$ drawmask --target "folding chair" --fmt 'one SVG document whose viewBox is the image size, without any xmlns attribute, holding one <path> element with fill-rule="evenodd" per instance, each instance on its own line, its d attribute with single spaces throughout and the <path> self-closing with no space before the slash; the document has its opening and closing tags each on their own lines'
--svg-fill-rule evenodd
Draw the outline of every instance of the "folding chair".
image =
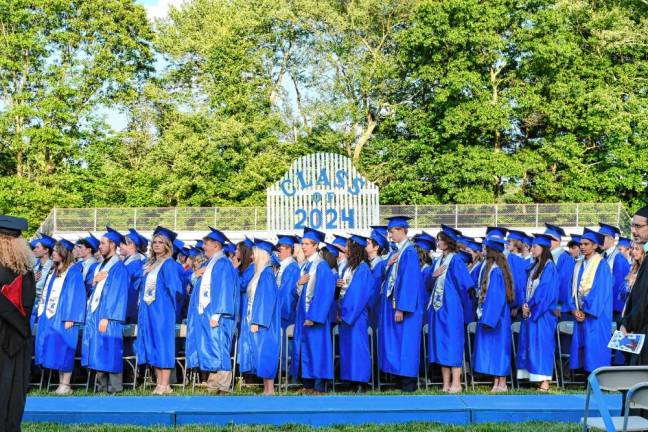
<svg viewBox="0 0 648 432">
<path fill-rule="evenodd" d="M 473 339 L 476 333 L 477 322 L 473 321 L 467 325 L 466 330 L 466 338 L 468 346 L 469 356 L 471 360 L 471 388 L 474 390 L 476 384 L 479 385 L 485 385 L 492 384 L 493 380 L 485 381 L 477 381 L 475 378 L 474 364 L 472 364 L 473 352 Z M 512 367 L 507 384 L 510 384 L 511 388 L 515 388 L 514 386 L 513 373 Z"/>
<path fill-rule="evenodd" d="M 340 368 L 340 356 L 339 352 L 335 352 L 337 347 L 339 349 L 338 345 L 339 341 L 339 325 L 334 325 L 332 328 L 332 356 L 334 375 L 333 379 L 331 380 L 332 386 L 332 391 L 335 392 L 337 384 L 342 384 L 342 382 L 336 379 L 340 376 L 339 366 Z"/>
<path fill-rule="evenodd" d="M 185 323 L 176 325 L 176 348 L 177 352 L 176 361 L 176 368 L 180 369 L 182 378 L 182 382 L 178 383 L 172 384 L 172 386 L 179 387 L 185 390 L 187 383 L 187 373 L 186 362 L 185 347 L 187 332 L 187 327 Z M 177 377 L 177 369 L 175 372 Z"/>
<path fill-rule="evenodd" d="M 556 335 L 558 350 L 558 360 L 560 375 L 561 387 L 565 387 L 567 385 L 581 385 L 585 380 L 584 376 L 582 381 L 577 379 L 577 375 L 569 368 L 570 354 L 570 350 L 563 346 L 563 339 L 568 339 L 570 342 L 573 335 L 574 329 L 574 321 L 561 321 L 557 324 L 556 331 Z M 566 378 L 565 367 L 566 365 L 569 370 L 569 379 Z"/>
<path fill-rule="evenodd" d="M 285 392 L 289 391 L 288 390 L 289 385 L 290 365 L 292 359 L 290 353 L 289 346 L 294 336 L 294 323 L 288 326 L 283 334 L 282 355 L 284 360 L 283 364 L 285 367 L 284 377 L 285 387 Z M 280 374 L 281 372 L 281 366 L 280 368 Z"/>
<path fill-rule="evenodd" d="M 123 358 L 124 365 L 132 371 L 133 375 L 133 380 L 131 384 L 134 391 L 137 385 L 138 371 L 138 366 L 136 354 L 133 352 L 126 355 Z M 137 324 L 129 324 L 124 326 L 123 331 L 123 337 L 125 342 L 128 339 L 134 341 L 137 336 Z"/>
<path fill-rule="evenodd" d="M 587 380 L 588 384 L 584 412 L 584 417 L 580 420 L 583 427 L 583 432 L 586 432 L 591 429 L 602 430 L 610 432 L 630 430 L 635 431 L 648 429 L 648 420 L 642 417 L 634 416 L 629 416 L 629 408 L 639 408 L 648 407 L 648 391 L 643 390 L 643 386 L 648 386 L 648 366 L 620 366 L 616 367 L 605 367 L 599 368 L 592 372 Z M 625 391 L 628 390 L 624 415 L 612 417 L 601 391 L 612 392 Z M 596 402 L 601 417 L 589 417 L 589 407 L 592 396 Z"/>
</svg>

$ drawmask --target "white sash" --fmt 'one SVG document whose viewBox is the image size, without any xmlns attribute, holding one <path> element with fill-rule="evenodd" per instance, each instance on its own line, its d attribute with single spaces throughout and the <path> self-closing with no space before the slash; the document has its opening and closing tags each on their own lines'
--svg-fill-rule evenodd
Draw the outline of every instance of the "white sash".
<svg viewBox="0 0 648 432">
<path fill-rule="evenodd" d="M 54 274 L 54 272 L 50 272 L 45 276 L 46 278 L 44 288 L 42 292 L 40 297 L 37 311 L 37 315 L 40 317 L 43 313 L 45 309 L 45 305 L 47 294 L 49 289 L 49 285 L 50 281 Z"/>
<path fill-rule="evenodd" d="M 139 259 L 141 261 L 147 260 L 146 259 L 141 253 L 137 253 L 127 257 L 124 262 L 125 265 L 127 265 L 136 260 L 137 259 Z"/>
<path fill-rule="evenodd" d="M 595 276 L 599 265 L 603 260 L 602 256 L 596 252 L 589 260 L 582 259 L 577 261 L 576 264 L 573 275 L 572 284 L 572 295 L 576 302 L 577 310 L 582 310 L 584 299 L 589 293 L 593 286 Z M 578 280 L 580 270 L 584 265 L 585 267 L 579 284 Z"/>
<path fill-rule="evenodd" d="M 200 284 L 199 291 L 198 313 L 202 315 L 204 311 L 211 302 L 211 283 L 212 271 L 214 266 L 218 260 L 224 258 L 224 254 L 223 251 L 219 251 L 211 258 L 202 276 Z"/>
<path fill-rule="evenodd" d="M 82 261 L 82 270 L 83 280 L 85 281 L 86 278 L 89 270 L 92 265 L 98 261 L 93 257 L 91 257 L 87 259 Z"/>
<path fill-rule="evenodd" d="M 290 257 L 288 257 L 280 262 L 280 268 L 278 272 L 276 280 L 277 282 L 277 286 L 281 286 L 281 285 L 283 274 L 286 269 L 291 263 L 295 262 L 294 258 Z"/>
<path fill-rule="evenodd" d="M 91 309 L 91 312 L 95 312 L 99 305 L 104 287 L 107 280 L 109 276 L 107 274 L 106 278 L 96 284 L 93 292 L 91 297 L 89 301 Z M 93 277 L 97 275 L 100 271 L 108 273 L 113 266 L 121 260 L 115 255 L 113 255 L 103 268 L 100 270 L 101 265 L 98 265 L 95 269 Z"/>
<path fill-rule="evenodd" d="M 157 281 L 159 272 L 162 266 L 169 257 L 167 257 L 160 262 L 152 263 L 154 267 L 146 274 L 145 281 L 145 286 L 143 298 L 144 302 L 148 305 L 150 305 L 155 301 L 156 297 Z"/>
<path fill-rule="evenodd" d="M 397 275 L 400 259 L 401 259 L 406 248 L 412 244 L 407 239 L 402 247 L 398 251 L 398 256 L 395 263 L 393 264 L 393 268 L 391 269 L 387 283 L 387 296 L 388 298 L 392 296 Z"/>
<path fill-rule="evenodd" d="M 322 260 L 322 258 L 318 255 L 316 255 L 314 260 L 311 262 L 311 266 L 308 273 L 310 277 L 306 285 L 305 309 L 308 313 L 310 306 L 314 291 L 317 267 Z M 301 297 L 303 290 L 303 285 L 299 285 L 297 289 L 299 297 Z M 302 269 L 302 275 L 306 274 Z"/>
<path fill-rule="evenodd" d="M 50 319 L 54 316 L 57 310 L 59 300 L 64 282 L 68 272 L 68 269 L 58 277 L 55 277 L 52 286 L 47 303 L 47 307 L 45 313 L 47 318 Z"/>
<path fill-rule="evenodd" d="M 371 270 L 373 270 L 379 263 L 383 261 L 383 259 L 381 256 L 377 256 L 371 260 L 370 265 Z"/>
<path fill-rule="evenodd" d="M 443 303 L 445 287 L 445 281 L 450 262 L 455 255 L 455 253 L 450 253 L 442 260 L 437 260 L 434 267 L 434 272 L 443 265 L 445 268 L 442 273 L 442 274 L 437 277 L 434 283 L 433 291 L 431 295 L 426 310 L 433 306 L 436 312 L 442 307 Z"/>
<path fill-rule="evenodd" d="M 540 282 L 541 276 L 544 271 L 544 267 L 536 279 L 533 279 L 533 275 L 535 272 L 539 264 L 537 261 L 531 270 L 527 281 L 526 294 L 526 302 L 529 302 L 533 296 Z M 546 268 L 546 262 L 545 265 Z"/>
<path fill-rule="evenodd" d="M 252 309 L 254 302 L 256 291 L 260 277 L 263 272 L 267 267 L 271 267 L 270 265 L 266 265 L 261 271 L 255 274 L 248 284 L 246 292 L 247 296 L 246 315 L 247 320 L 250 325 L 251 322 Z"/>
</svg>

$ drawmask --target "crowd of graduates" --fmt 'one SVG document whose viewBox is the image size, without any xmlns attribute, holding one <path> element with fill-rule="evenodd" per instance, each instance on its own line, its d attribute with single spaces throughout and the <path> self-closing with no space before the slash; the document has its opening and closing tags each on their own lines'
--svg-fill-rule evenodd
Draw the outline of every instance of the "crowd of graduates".
<svg viewBox="0 0 648 432">
<path fill-rule="evenodd" d="M 34 365 L 59 372 L 58 394 L 69 394 L 80 339 L 81 366 L 95 372 L 99 391 L 117 392 L 122 390 L 125 324 L 138 325 L 133 349 L 139 365 L 147 365 L 155 371 L 155 394 L 171 394 L 177 353 L 176 324 L 186 323 L 185 355 L 187 368 L 199 371 L 209 392 L 230 392 L 232 379 L 232 349 L 236 346 L 237 367 L 249 379 L 262 380 L 265 394 L 272 394 L 279 369 L 284 333 L 291 328 L 289 375 L 302 384 L 301 393 L 322 393 L 334 378 L 361 392 L 371 380 L 376 357 L 379 373 L 403 391 L 415 391 L 421 367 L 440 366 L 444 392 L 461 393 L 467 324 L 477 322 L 470 364 L 474 372 L 492 377 L 492 392 L 507 392 L 507 378 L 511 373 L 511 322 L 521 321 L 516 357 L 516 377 L 538 383 L 538 390 L 547 391 L 554 372 L 557 322 L 573 321 L 569 367 L 588 372 L 605 365 L 626 363 L 624 356 L 607 348 L 614 321 L 624 332 L 624 307 L 645 254 L 644 244 L 620 237 L 620 229 L 602 222 L 597 230 L 588 229 L 569 238 L 561 227 L 547 223 L 545 232 L 531 235 L 501 227 L 488 227 L 482 238 L 467 237 L 454 227 L 443 225 L 435 236 L 423 231 L 410 237 L 407 216 L 389 217 L 387 226 L 372 226 L 371 234 L 327 237 L 325 233 L 306 227 L 301 236 L 279 234 L 276 241 L 246 238 L 234 245 L 221 230 L 209 227 L 209 233 L 191 245 L 179 241 L 175 232 L 159 226 L 149 240 L 133 229 L 123 234 L 109 227 L 100 239 L 90 235 L 73 242 L 41 235 L 30 243 L 35 256 L 36 301 L 30 318 L 35 336 Z M 421 337 L 427 337 L 427 358 L 422 358 Z M 338 336 L 337 353 L 333 352 L 333 326 Z M 339 364 L 334 364 L 334 354 L 339 354 Z"/>
</svg>

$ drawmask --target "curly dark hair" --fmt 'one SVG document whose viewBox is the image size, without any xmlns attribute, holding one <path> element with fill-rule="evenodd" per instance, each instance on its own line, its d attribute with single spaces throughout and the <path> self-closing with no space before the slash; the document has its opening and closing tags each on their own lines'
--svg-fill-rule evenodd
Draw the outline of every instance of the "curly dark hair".
<svg viewBox="0 0 648 432">
<path fill-rule="evenodd" d="M 354 270 L 363 262 L 368 262 L 368 256 L 365 248 L 354 241 L 348 241 L 348 261 L 350 268 Z"/>
</svg>

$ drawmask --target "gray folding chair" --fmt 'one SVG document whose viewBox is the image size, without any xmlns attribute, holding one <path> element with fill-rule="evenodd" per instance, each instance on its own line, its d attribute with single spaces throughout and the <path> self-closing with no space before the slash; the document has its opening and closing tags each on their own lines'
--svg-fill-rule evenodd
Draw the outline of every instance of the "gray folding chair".
<svg viewBox="0 0 648 432">
<path fill-rule="evenodd" d="M 593 429 L 611 432 L 625 430 L 648 430 L 648 421 L 640 417 L 626 417 L 630 406 L 626 403 L 626 415 L 613 417 L 610 413 L 602 392 L 616 392 L 629 390 L 638 384 L 645 384 L 648 380 L 648 366 L 619 366 L 617 367 L 605 367 L 599 368 L 592 372 L 588 378 L 588 382 L 584 412 L 584 417 L 580 420 L 583 427 L 583 432 Z M 648 393 L 636 388 L 632 395 L 628 392 L 628 401 L 637 394 L 636 399 L 631 407 L 648 407 Z M 589 407 L 592 397 L 595 401 L 601 417 L 589 417 Z M 627 429 L 623 428 L 625 422 Z"/>
<path fill-rule="evenodd" d="M 648 409 L 648 382 L 643 382 L 633 386 L 629 389 L 627 394 L 624 413 L 622 430 L 623 432 L 630 431 L 648 430 L 648 419 L 640 416 L 630 416 L 628 411 L 632 408 L 637 409 Z"/>
<path fill-rule="evenodd" d="M 283 349 L 282 347 L 283 364 L 285 368 L 284 375 L 284 392 L 287 392 L 289 386 L 299 386 L 296 384 L 290 384 L 289 380 L 290 378 L 290 365 L 292 360 L 292 356 L 290 354 L 289 346 L 294 336 L 294 324 L 290 324 L 286 329 L 283 336 Z M 281 366 L 280 369 L 281 372 Z"/>
<path fill-rule="evenodd" d="M 125 366 L 131 370 L 133 374 L 133 380 L 130 384 L 134 390 L 137 386 L 138 370 L 138 364 L 136 355 L 133 351 L 132 355 L 123 356 L 123 361 Z M 123 327 L 123 339 L 130 339 L 134 340 L 137 336 L 137 324 L 128 324 Z M 146 380 L 147 376 L 145 374 L 144 385 L 145 386 L 147 385 Z M 95 386 L 96 388 L 96 381 Z"/>
</svg>

